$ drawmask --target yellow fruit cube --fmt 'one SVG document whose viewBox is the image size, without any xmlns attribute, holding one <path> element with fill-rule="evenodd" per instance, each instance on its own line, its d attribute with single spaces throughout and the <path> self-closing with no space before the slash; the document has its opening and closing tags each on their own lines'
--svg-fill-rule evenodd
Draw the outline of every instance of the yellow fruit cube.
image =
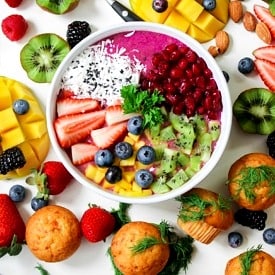
<svg viewBox="0 0 275 275">
<path fill-rule="evenodd" d="M 21 126 L 24 132 L 27 139 L 34 139 L 42 137 L 47 131 L 46 125 L 45 125 L 44 121 L 40 120 L 42 121 L 38 121 L 31 123 L 22 123 Z"/>
<path fill-rule="evenodd" d="M 211 35 L 208 34 L 203 31 L 194 25 L 190 25 L 189 30 L 188 28 L 187 34 L 188 34 L 194 38 L 198 41 L 202 43 L 211 39 Z"/>
<path fill-rule="evenodd" d="M 0 84 L 0 110 L 6 109 L 10 107 L 12 104 L 12 99 L 10 95 L 10 93 L 7 87 L 1 83 Z"/>
<path fill-rule="evenodd" d="M 107 169 L 105 168 L 100 168 L 94 165 L 90 164 L 89 164 L 86 169 L 85 172 L 85 176 L 93 181 L 98 184 L 100 184 L 103 179 L 104 179 L 105 175 Z"/>
<path fill-rule="evenodd" d="M 49 137 L 47 131 L 44 135 L 39 138 L 35 139 L 29 141 L 29 143 L 33 149 L 37 157 L 40 161 L 43 161 L 46 157 L 47 156 L 50 145 L 50 142 Z"/>
<path fill-rule="evenodd" d="M 142 192 L 143 195 L 146 196 L 152 195 L 153 193 L 151 189 L 143 189 Z"/>
<path fill-rule="evenodd" d="M 136 151 L 141 147 L 145 145 L 145 142 L 142 140 L 139 141 L 134 144 L 134 150 L 136 150 Z"/>
<path fill-rule="evenodd" d="M 127 190 L 131 190 L 132 188 L 132 184 L 128 182 L 124 179 L 123 179 L 116 183 L 116 186 L 118 186 L 123 189 Z"/>
<path fill-rule="evenodd" d="M 7 109 L 3 109 L 5 110 L 0 111 L 0 122 L 1 120 L 0 127 L 0 132 L 2 135 L 2 133 L 14 128 L 18 127 L 18 121 L 16 115 L 11 107 Z"/>
<path fill-rule="evenodd" d="M 136 142 L 134 141 L 129 135 L 125 137 L 124 140 L 126 142 L 127 142 L 132 145 Z"/>
<path fill-rule="evenodd" d="M 123 177 L 127 182 L 132 183 L 134 179 L 135 175 L 135 171 L 124 171 L 123 173 Z"/>
<path fill-rule="evenodd" d="M 133 180 L 132 189 L 134 192 L 138 192 L 141 193 L 142 192 L 142 188 L 134 181 Z"/>
<path fill-rule="evenodd" d="M 113 189 L 115 185 L 110 183 L 106 180 L 104 178 L 103 182 L 102 187 L 106 189 Z"/>
<path fill-rule="evenodd" d="M 26 139 L 23 132 L 22 132 L 21 128 L 15 128 L 1 134 L 1 145 L 3 150 L 16 146 L 24 142 Z"/>
<path fill-rule="evenodd" d="M 197 19 L 204 9 L 204 7 L 194 0 L 183 0 L 185 1 L 181 1 L 177 4 L 176 9 L 181 15 L 189 21 L 192 22 L 196 21 Z"/>
<path fill-rule="evenodd" d="M 129 139 L 130 137 L 133 141 L 134 139 L 134 142 L 136 142 L 140 139 L 140 135 L 136 135 L 129 133 L 128 132 Z"/>
<path fill-rule="evenodd" d="M 173 27 L 182 31 L 185 32 L 187 31 L 190 25 L 190 22 L 183 17 L 178 11 L 174 10 L 173 10 L 167 18 L 164 23 L 167 25 L 171 27 Z"/>
<path fill-rule="evenodd" d="M 120 160 L 120 161 L 119 165 L 123 167 L 128 166 L 133 166 L 135 163 L 136 157 L 136 153 L 132 153 L 134 154 L 129 158 L 124 160 Z"/>
<path fill-rule="evenodd" d="M 228 12 L 229 0 L 216 0 L 216 8 L 214 10 L 210 11 L 209 12 L 219 20 L 225 24 L 228 22 L 229 14 Z"/>
<path fill-rule="evenodd" d="M 26 114 L 18 116 L 20 123 L 30 123 L 38 121 L 44 121 L 44 114 L 42 112 L 40 107 L 37 102 L 32 102 L 30 108 Z"/>
</svg>

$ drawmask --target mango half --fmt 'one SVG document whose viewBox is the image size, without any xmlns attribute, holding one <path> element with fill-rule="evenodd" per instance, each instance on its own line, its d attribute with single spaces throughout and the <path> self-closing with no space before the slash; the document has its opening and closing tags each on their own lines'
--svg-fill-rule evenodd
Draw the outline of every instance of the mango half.
<svg viewBox="0 0 275 275">
<path fill-rule="evenodd" d="M 26 176 L 30 173 L 32 169 L 38 169 L 48 154 L 50 143 L 46 125 L 46 121 L 44 113 L 38 101 L 35 97 L 30 89 L 23 84 L 17 81 L 0 75 L 0 154 L 4 151 L 13 147 L 19 147 L 23 153 L 27 163 L 21 168 L 11 171 L 4 175 L 0 174 L 0 179 L 7 179 Z M 16 114 L 13 109 L 13 102 L 18 99 L 23 99 L 28 101 L 30 107 L 27 113 L 22 115 Z"/>
<path fill-rule="evenodd" d="M 156 12 L 152 7 L 153 0 L 130 0 L 130 4 L 133 11 L 145 21 L 153 22 L 167 25 L 183 31 L 201 43 L 203 43 L 213 39 L 218 31 L 224 28 L 228 21 L 228 10 L 229 0 L 216 0 L 216 8 L 211 11 L 206 11 L 202 5 L 202 0 L 168 0 L 168 8 L 163 12 Z"/>
</svg>

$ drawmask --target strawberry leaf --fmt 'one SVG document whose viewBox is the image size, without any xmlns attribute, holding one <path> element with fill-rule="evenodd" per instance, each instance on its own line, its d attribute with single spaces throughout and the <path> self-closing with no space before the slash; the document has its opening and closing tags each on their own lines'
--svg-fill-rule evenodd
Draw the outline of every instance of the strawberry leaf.
<svg viewBox="0 0 275 275">
<path fill-rule="evenodd" d="M 5 255 L 7 254 L 11 256 L 15 256 L 19 254 L 22 250 L 22 244 L 18 243 L 17 242 L 17 237 L 18 236 L 14 235 L 11 243 L 9 247 L 1 247 L 0 250 L 0 258 L 1 258 Z"/>
</svg>

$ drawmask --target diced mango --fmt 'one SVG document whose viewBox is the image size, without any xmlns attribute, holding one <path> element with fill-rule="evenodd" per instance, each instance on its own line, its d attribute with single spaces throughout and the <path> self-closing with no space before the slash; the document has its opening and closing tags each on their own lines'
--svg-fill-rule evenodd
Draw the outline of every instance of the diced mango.
<svg viewBox="0 0 275 275">
<path fill-rule="evenodd" d="M 129 133 L 128 134 L 129 138 L 130 138 L 136 142 L 140 139 L 140 135 L 136 135 Z"/>
<path fill-rule="evenodd" d="M 120 161 L 119 165 L 123 167 L 128 166 L 133 166 L 135 163 L 136 157 L 136 153 L 134 152 L 132 156 L 129 158 L 124 160 L 120 160 Z"/>
<path fill-rule="evenodd" d="M 204 9 L 204 7 L 194 0 L 183 0 L 185 1 L 180 1 L 176 6 L 176 10 L 185 18 L 191 23 L 197 20 L 197 19 Z"/>
<path fill-rule="evenodd" d="M 211 39 L 211 35 L 208 34 L 203 31 L 194 25 L 190 25 L 189 30 L 188 28 L 187 34 L 188 34 L 194 38 L 198 41 L 202 43 L 203 42 Z"/>
<path fill-rule="evenodd" d="M 185 32 L 187 31 L 190 25 L 190 22 L 181 15 L 178 11 L 174 10 L 175 11 L 172 11 L 165 21 L 164 23 L 169 26 L 172 27 L 173 27 L 182 31 Z"/>
<path fill-rule="evenodd" d="M 42 162 L 46 157 L 48 153 L 50 145 L 50 142 L 49 137 L 47 132 L 42 136 L 40 137 L 35 139 L 29 140 L 29 143 L 36 155 L 38 159 Z"/>
<path fill-rule="evenodd" d="M 18 127 L 18 121 L 16 115 L 13 110 L 11 106 L 10 108 L 5 109 L 1 111 L 0 112 L 0 122 L 1 120 L 0 127 L 0 133 L 2 133 L 14 128 Z"/>
<path fill-rule="evenodd" d="M 135 175 L 135 171 L 124 171 L 123 173 L 123 177 L 126 181 L 130 183 L 133 182 Z"/>
<path fill-rule="evenodd" d="M 6 109 L 10 107 L 12 104 L 12 99 L 9 91 L 7 87 L 1 83 L 0 84 L 0 110 Z"/>
<path fill-rule="evenodd" d="M 113 189 L 115 185 L 110 183 L 106 180 L 104 178 L 103 182 L 102 187 L 106 189 Z"/>
<path fill-rule="evenodd" d="M 220 21 L 224 23 L 225 25 L 228 22 L 229 14 L 228 12 L 229 0 L 218 0 L 217 3 L 216 8 L 212 11 L 209 12 Z"/>
<path fill-rule="evenodd" d="M 116 186 L 118 186 L 123 189 L 127 190 L 131 190 L 132 188 L 132 184 L 128 182 L 124 179 L 123 179 L 116 183 Z"/>
<path fill-rule="evenodd" d="M 23 143 L 26 139 L 24 134 L 21 129 L 21 128 L 18 127 L 2 133 L 1 136 L 1 145 L 3 150 L 16 146 L 19 144 Z"/>
<path fill-rule="evenodd" d="M 30 140 L 33 139 L 39 138 L 43 136 L 47 131 L 46 125 L 45 125 L 44 121 L 36 121 L 36 122 L 24 124 L 22 122 L 21 126 L 25 134 L 26 138 Z"/>
<path fill-rule="evenodd" d="M 132 189 L 134 192 L 142 192 L 142 190 L 141 186 L 140 186 L 134 181 L 133 180 Z"/>
<path fill-rule="evenodd" d="M 98 184 L 100 184 L 104 178 L 107 170 L 107 168 L 101 168 L 91 164 L 89 164 L 85 170 L 85 176 L 93 181 Z"/>
<path fill-rule="evenodd" d="M 140 147 L 141 147 L 145 145 L 145 141 L 141 140 L 137 142 L 136 142 L 133 147 L 135 148 L 133 149 L 137 151 Z"/>
<path fill-rule="evenodd" d="M 32 102 L 29 110 L 26 114 L 18 116 L 20 123 L 30 123 L 38 121 L 44 121 L 44 115 L 40 107 L 37 102 Z"/>
<path fill-rule="evenodd" d="M 130 143 L 128 144 L 134 145 L 135 141 L 136 140 L 133 140 L 128 134 L 124 139 L 124 141 Z"/>
</svg>

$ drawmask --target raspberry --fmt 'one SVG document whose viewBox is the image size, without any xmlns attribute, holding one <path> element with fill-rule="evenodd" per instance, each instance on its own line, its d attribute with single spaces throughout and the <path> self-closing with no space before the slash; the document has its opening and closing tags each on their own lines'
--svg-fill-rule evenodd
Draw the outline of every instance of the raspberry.
<svg viewBox="0 0 275 275">
<path fill-rule="evenodd" d="M 252 229 L 263 230 L 265 227 L 265 222 L 267 218 L 267 214 L 263 211 L 257 211 L 249 210 L 244 208 L 240 208 L 242 209 L 237 210 L 234 216 L 235 221 L 240 224 L 244 226 L 250 227 Z"/>
<path fill-rule="evenodd" d="M 68 25 L 67 30 L 67 35 L 66 33 L 67 41 L 71 48 L 72 48 L 87 36 L 91 33 L 91 29 L 89 25 L 86 21 L 74 21 Z"/>
<path fill-rule="evenodd" d="M 21 4 L 22 0 L 5 0 L 5 1 L 10 7 L 15 8 L 19 6 Z"/>
<path fill-rule="evenodd" d="M 13 14 L 3 19 L 1 26 L 2 27 L 2 31 L 6 36 L 6 37 L 12 41 L 17 41 L 21 39 L 25 34 L 27 30 L 28 26 L 28 24 L 24 17 L 20 15 L 16 14 Z"/>
<path fill-rule="evenodd" d="M 272 133 L 268 135 L 266 142 L 267 146 L 269 150 L 269 155 L 275 159 L 275 131 L 272 132 Z"/>
</svg>

